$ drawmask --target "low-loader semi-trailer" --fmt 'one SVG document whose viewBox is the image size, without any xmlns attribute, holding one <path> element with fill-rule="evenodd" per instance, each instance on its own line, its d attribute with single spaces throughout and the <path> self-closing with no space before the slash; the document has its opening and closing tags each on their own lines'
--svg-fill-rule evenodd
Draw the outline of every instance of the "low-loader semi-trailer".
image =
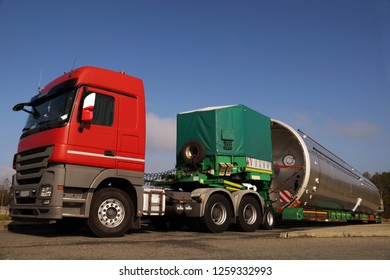
<svg viewBox="0 0 390 280">
<path fill-rule="evenodd" d="M 154 222 L 161 223 L 181 221 L 187 221 L 197 229 L 213 232 L 224 232 L 231 224 L 243 231 L 254 231 L 258 228 L 272 229 L 277 220 L 357 221 L 380 222 L 381 200 L 378 189 L 357 171 L 301 131 L 297 131 L 281 121 L 273 120 L 243 105 L 212 107 L 177 114 L 177 159 L 175 171 L 159 177 L 145 185 L 145 153 L 146 133 L 144 88 L 142 80 L 123 73 L 92 67 L 82 67 L 64 74 L 50 83 L 28 102 L 15 105 L 13 111 L 23 110 L 29 114 L 21 135 L 17 152 L 14 157 L 15 174 L 12 181 L 13 198 L 10 207 L 10 215 L 13 220 L 50 222 L 70 229 L 85 222 L 92 232 L 100 237 L 121 236 L 132 228 L 141 228 L 141 217 L 148 217 Z"/>
</svg>

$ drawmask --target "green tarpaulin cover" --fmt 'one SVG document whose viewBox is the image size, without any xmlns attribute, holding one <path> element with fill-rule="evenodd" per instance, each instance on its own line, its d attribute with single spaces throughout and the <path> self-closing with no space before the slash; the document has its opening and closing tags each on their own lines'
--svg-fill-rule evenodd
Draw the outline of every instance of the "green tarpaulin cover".
<svg viewBox="0 0 390 280">
<path fill-rule="evenodd" d="M 207 151 L 207 155 L 224 155 L 243 156 L 272 162 L 272 148 L 271 137 L 270 118 L 259 113 L 243 105 L 233 105 L 231 106 L 211 107 L 193 111 L 181 113 L 177 115 L 177 154 L 178 156 L 184 144 L 190 140 L 197 140 L 203 143 Z"/>
</svg>

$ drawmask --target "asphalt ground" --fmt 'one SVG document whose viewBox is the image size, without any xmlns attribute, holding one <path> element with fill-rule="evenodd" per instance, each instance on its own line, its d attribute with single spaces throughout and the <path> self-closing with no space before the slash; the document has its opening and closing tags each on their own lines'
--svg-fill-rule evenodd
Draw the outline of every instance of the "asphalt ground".
<svg viewBox="0 0 390 280">
<path fill-rule="evenodd" d="M 329 227 L 323 226 L 317 228 L 313 228 L 305 230 L 289 230 L 280 233 L 280 238 L 320 238 L 343 237 L 390 237 L 390 223 L 388 222 L 378 224 L 357 224 L 353 225 L 349 224 L 342 224 L 338 226 L 333 225 Z"/>
<path fill-rule="evenodd" d="M 287 228 L 280 233 L 280 238 L 321 238 L 344 237 L 390 237 L 390 222 L 386 222 L 379 224 L 338 224 L 340 225 L 331 224 L 327 226 L 323 224 L 317 227 L 312 225 L 309 229 L 301 228 L 297 229 L 295 227 L 291 229 Z M 0 221 L 0 231 L 17 230 L 30 229 L 38 227 L 44 227 L 48 225 L 45 225 L 34 223 L 29 223 L 6 221 Z"/>
</svg>

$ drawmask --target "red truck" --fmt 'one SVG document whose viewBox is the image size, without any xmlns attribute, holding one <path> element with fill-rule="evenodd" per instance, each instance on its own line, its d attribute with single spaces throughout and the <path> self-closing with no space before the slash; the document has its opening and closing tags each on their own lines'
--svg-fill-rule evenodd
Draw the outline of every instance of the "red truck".
<svg viewBox="0 0 390 280">
<path fill-rule="evenodd" d="M 120 235 L 127 231 L 130 226 L 139 227 L 142 210 L 145 158 L 145 107 L 143 81 L 122 72 L 115 72 L 93 67 L 83 67 L 65 74 L 51 82 L 27 103 L 16 104 L 14 110 L 24 110 L 30 114 L 22 133 L 14 163 L 14 167 L 17 171 L 13 179 L 14 202 L 10 209 L 10 216 L 14 219 L 30 219 L 46 221 L 60 220 L 66 225 L 69 218 L 88 218 L 88 226 L 99 236 Z M 130 222 L 123 223 L 124 218 Z M 25 109 L 28 105 L 32 110 Z"/>
</svg>

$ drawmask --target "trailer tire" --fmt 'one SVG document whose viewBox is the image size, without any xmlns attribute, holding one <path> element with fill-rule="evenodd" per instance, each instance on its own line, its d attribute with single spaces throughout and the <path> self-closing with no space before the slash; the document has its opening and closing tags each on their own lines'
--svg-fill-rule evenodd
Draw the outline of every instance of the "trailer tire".
<svg viewBox="0 0 390 280">
<path fill-rule="evenodd" d="M 201 141 L 193 139 L 186 142 L 183 146 L 181 150 L 181 156 L 186 164 L 190 164 L 195 165 L 199 164 L 205 158 L 206 154 L 206 149 L 204 145 Z"/>
<path fill-rule="evenodd" d="M 275 219 L 275 214 L 272 208 L 271 207 L 267 207 L 265 211 L 263 220 L 263 224 L 261 226 L 262 229 L 269 230 L 273 229 L 275 225 L 276 220 Z"/>
<path fill-rule="evenodd" d="M 213 194 L 209 199 L 206 204 L 204 216 L 200 218 L 200 222 L 203 229 L 206 231 L 214 233 L 221 233 L 227 230 L 230 224 L 231 219 L 232 215 L 232 210 L 228 200 L 226 197 L 220 194 Z"/>
<path fill-rule="evenodd" d="M 130 228 L 134 214 L 133 203 L 127 194 L 121 190 L 113 188 L 106 188 L 99 190 L 95 193 L 93 198 L 89 217 L 87 221 L 90 230 L 96 235 L 100 237 L 114 237 L 123 236 Z"/>
<path fill-rule="evenodd" d="M 259 226 L 261 222 L 261 211 L 259 203 L 254 197 L 250 196 L 244 196 L 241 201 L 239 205 L 238 212 L 237 223 L 239 230 L 246 232 L 251 232 L 256 231 L 256 230 Z"/>
</svg>

